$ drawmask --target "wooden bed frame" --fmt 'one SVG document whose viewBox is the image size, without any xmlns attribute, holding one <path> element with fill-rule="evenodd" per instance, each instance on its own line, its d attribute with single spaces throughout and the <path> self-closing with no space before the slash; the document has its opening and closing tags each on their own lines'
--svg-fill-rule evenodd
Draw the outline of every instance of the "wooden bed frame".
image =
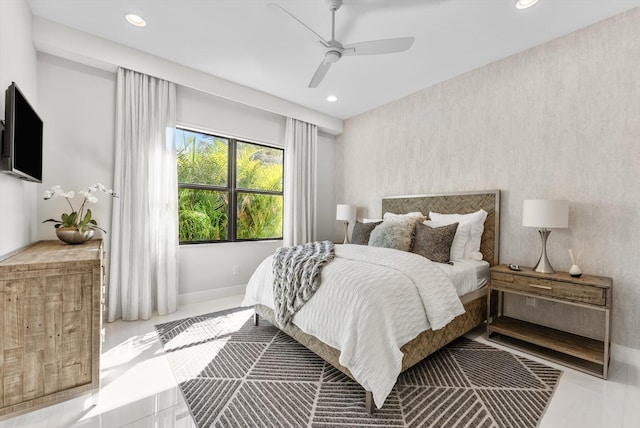
<svg viewBox="0 0 640 428">
<path fill-rule="evenodd" d="M 484 259 L 492 266 L 498 264 L 499 244 L 499 217 L 500 195 L 499 190 L 490 191 L 386 197 L 382 199 L 382 212 L 405 213 L 419 211 L 427 215 L 431 211 L 442 213 L 471 213 L 483 208 L 488 213 L 481 241 L 481 250 Z M 488 287 L 484 286 L 480 289 L 461 297 L 466 312 L 457 317 L 441 330 L 426 330 L 402 347 L 403 357 L 402 372 L 419 362 L 431 354 L 485 321 L 487 316 L 487 300 L 486 296 Z M 296 340 L 346 375 L 353 379 L 350 371 L 339 363 L 340 351 L 322 342 L 315 337 L 305 333 L 292 323 L 281 330 Z M 257 304 L 255 308 L 254 322 L 258 325 L 260 315 L 274 325 L 275 314 L 269 307 Z M 366 411 L 371 414 L 374 408 L 372 393 L 366 390 Z"/>
</svg>

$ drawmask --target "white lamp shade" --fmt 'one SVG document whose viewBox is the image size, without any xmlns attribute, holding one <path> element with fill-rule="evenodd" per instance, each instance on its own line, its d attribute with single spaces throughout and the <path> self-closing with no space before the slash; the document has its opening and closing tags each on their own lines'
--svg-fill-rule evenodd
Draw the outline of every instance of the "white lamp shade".
<svg viewBox="0 0 640 428">
<path fill-rule="evenodd" d="M 523 205 L 523 226 L 527 227 L 550 228 L 568 228 L 569 206 L 569 202 L 565 200 L 524 200 Z"/>
<path fill-rule="evenodd" d="M 336 220 L 346 221 L 350 221 L 355 218 L 356 214 L 356 207 L 351 205 L 345 204 L 338 204 L 336 210 Z"/>
</svg>

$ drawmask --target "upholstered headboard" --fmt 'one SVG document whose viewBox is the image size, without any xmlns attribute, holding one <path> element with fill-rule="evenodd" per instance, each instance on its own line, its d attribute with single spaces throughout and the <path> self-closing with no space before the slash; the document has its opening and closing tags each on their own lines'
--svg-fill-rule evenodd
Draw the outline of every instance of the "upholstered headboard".
<svg viewBox="0 0 640 428">
<path fill-rule="evenodd" d="M 482 237 L 480 250 L 483 254 L 483 258 L 493 266 L 499 264 L 499 222 L 500 190 L 485 191 L 418 195 L 391 196 L 382 198 L 382 212 L 405 213 L 419 211 L 426 215 L 431 211 L 449 214 L 455 213 L 464 214 L 471 213 L 483 208 L 488 213 Z"/>
</svg>

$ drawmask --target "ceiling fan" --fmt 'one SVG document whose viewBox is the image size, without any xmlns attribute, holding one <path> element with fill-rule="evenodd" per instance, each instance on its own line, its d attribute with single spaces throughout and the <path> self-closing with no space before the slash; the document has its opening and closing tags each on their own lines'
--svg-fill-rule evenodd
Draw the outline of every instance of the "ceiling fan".
<svg viewBox="0 0 640 428">
<path fill-rule="evenodd" d="M 335 12 L 342 6 L 342 0 L 326 0 L 332 15 L 331 36 L 330 40 L 325 39 L 301 20 L 291 13 L 279 5 L 272 3 L 269 4 L 270 7 L 285 13 L 294 19 L 317 37 L 320 43 L 325 48 L 324 58 L 312 78 L 309 84 L 309 88 L 316 88 L 322 81 L 332 64 L 337 62 L 344 56 L 371 55 L 401 52 L 409 49 L 414 42 L 415 37 L 406 37 L 376 40 L 349 44 L 343 44 L 335 38 Z"/>
</svg>

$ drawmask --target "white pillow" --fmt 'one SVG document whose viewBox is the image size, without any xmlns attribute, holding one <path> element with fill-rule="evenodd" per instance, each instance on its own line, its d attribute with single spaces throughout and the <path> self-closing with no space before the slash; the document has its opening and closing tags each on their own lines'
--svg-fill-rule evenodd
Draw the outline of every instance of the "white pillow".
<svg viewBox="0 0 640 428">
<path fill-rule="evenodd" d="M 488 214 L 485 210 L 481 209 L 481 210 L 468 214 L 444 214 L 433 212 L 429 212 L 429 218 L 434 221 L 443 221 L 458 222 L 460 223 L 459 227 L 464 224 L 471 224 L 470 237 L 465 246 L 464 257 L 466 259 L 472 258 L 477 258 L 477 254 L 472 254 L 480 251 L 480 247 L 481 239 L 484 228 L 484 223 Z"/>
<path fill-rule="evenodd" d="M 457 260 L 464 259 L 464 255 L 466 244 L 470 238 L 471 223 L 459 223 L 458 226 L 451 246 L 450 255 L 450 260 Z M 427 220 L 422 223 L 433 228 L 440 227 L 455 223 L 457 221 L 439 221 Z"/>
</svg>

